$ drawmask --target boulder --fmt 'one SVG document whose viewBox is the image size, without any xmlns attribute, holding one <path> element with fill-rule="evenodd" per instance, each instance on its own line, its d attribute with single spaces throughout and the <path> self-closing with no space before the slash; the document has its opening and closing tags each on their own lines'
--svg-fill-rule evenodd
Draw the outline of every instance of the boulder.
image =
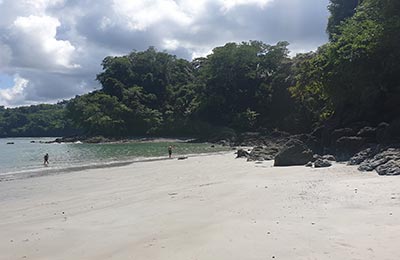
<svg viewBox="0 0 400 260">
<path fill-rule="evenodd" d="M 324 155 L 323 154 L 322 159 L 329 161 L 336 161 L 336 160 L 335 156 L 331 155 L 327 154 L 329 155 Z"/>
<path fill-rule="evenodd" d="M 325 159 L 319 159 L 314 162 L 314 167 L 317 168 L 328 167 L 332 166 L 332 163 L 329 161 Z"/>
<path fill-rule="evenodd" d="M 357 136 L 360 137 L 365 138 L 368 142 L 372 142 L 375 143 L 377 138 L 376 139 L 377 133 L 377 128 L 371 127 L 365 127 L 358 131 Z"/>
<path fill-rule="evenodd" d="M 317 160 L 322 158 L 322 156 L 318 154 L 314 154 L 312 159 L 311 162 L 315 162 Z"/>
<path fill-rule="evenodd" d="M 312 152 L 304 143 L 297 139 L 291 139 L 286 143 L 281 151 L 276 155 L 275 159 L 274 166 L 285 166 L 300 165 L 304 165 L 311 161 L 313 157 L 313 153 Z"/>
<path fill-rule="evenodd" d="M 243 157 L 247 158 L 249 157 L 249 153 L 243 149 L 239 149 L 237 152 L 237 157 L 235 158 L 243 158 Z"/>
<path fill-rule="evenodd" d="M 400 160 L 389 160 L 388 162 L 377 167 L 376 170 L 379 175 L 387 175 L 389 176 L 400 175 Z"/>
<path fill-rule="evenodd" d="M 381 175 L 396 175 L 396 167 L 397 167 L 400 160 L 400 148 L 389 148 L 384 151 L 377 154 L 372 158 L 368 159 L 361 163 L 358 169 L 361 171 L 370 171 L 377 170 L 377 172 Z M 378 171 L 379 168 L 379 173 Z"/>
<path fill-rule="evenodd" d="M 253 148 L 249 155 L 248 160 L 249 161 L 256 161 L 273 160 L 278 152 L 279 152 L 279 148 L 278 148 L 274 146 L 269 146 L 265 147 L 260 146 Z"/>
<path fill-rule="evenodd" d="M 350 128 L 341 128 L 339 129 L 335 129 L 331 134 L 331 144 L 335 144 L 337 141 L 338 140 L 343 137 L 350 137 L 356 135 L 357 132 L 354 129 Z"/>
<path fill-rule="evenodd" d="M 357 137 L 351 136 L 353 137 L 342 137 L 337 140 L 335 145 L 336 151 L 336 159 L 339 161 L 345 161 L 349 160 L 352 156 L 361 150 L 362 148 L 366 143 L 365 139 L 361 137 Z"/>
<path fill-rule="evenodd" d="M 350 159 L 348 163 L 350 165 L 358 165 L 360 164 L 368 159 L 372 158 L 374 156 L 374 152 L 372 148 L 367 148 L 357 153 L 353 156 Z"/>
</svg>

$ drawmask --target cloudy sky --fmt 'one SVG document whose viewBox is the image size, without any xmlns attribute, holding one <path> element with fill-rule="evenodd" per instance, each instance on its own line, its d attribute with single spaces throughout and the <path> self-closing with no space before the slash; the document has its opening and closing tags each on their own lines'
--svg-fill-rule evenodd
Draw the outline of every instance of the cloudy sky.
<svg viewBox="0 0 400 260">
<path fill-rule="evenodd" d="M 291 54 L 313 50 L 328 40 L 325 31 L 328 14 L 327 10 L 328 0 L 0 0 L 0 105 L 11 107 L 41 103 L 52 103 L 101 88 L 94 79 L 101 70 L 101 62 L 105 56 L 126 54 L 133 50 L 143 51 L 151 46 L 189 60 L 193 58 L 207 55 L 215 47 L 223 45 L 228 42 L 238 42 L 252 40 L 259 40 L 274 45 L 277 41 L 284 40 L 290 42 Z"/>
</svg>

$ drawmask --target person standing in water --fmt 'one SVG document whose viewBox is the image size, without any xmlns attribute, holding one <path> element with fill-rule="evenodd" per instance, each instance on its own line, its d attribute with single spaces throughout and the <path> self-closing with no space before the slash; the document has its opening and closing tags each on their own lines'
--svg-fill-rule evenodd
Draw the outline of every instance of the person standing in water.
<svg viewBox="0 0 400 260">
<path fill-rule="evenodd" d="M 168 149 L 169 158 L 172 158 L 172 146 L 169 146 Z"/>
<path fill-rule="evenodd" d="M 49 156 L 47 152 L 44 156 L 44 165 L 48 165 L 49 163 Z"/>
</svg>

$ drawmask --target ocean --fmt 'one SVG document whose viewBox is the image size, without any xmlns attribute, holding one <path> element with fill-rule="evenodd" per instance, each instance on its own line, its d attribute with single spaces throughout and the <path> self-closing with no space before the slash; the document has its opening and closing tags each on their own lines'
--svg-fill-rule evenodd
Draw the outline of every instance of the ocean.
<svg viewBox="0 0 400 260">
<path fill-rule="evenodd" d="M 116 166 L 123 165 L 140 161 L 153 160 L 162 160 L 168 158 L 168 146 L 173 146 L 173 158 L 181 156 L 208 153 L 222 152 L 230 148 L 204 143 L 190 143 L 178 141 L 159 140 L 145 141 L 138 141 L 126 143 L 111 143 L 95 144 L 73 143 L 53 143 L 49 144 L 45 142 L 54 140 L 56 138 L 0 138 L 0 181 L 10 180 L 57 173 L 75 171 L 84 169 Z M 42 159 L 47 152 L 49 155 L 49 165 L 45 166 Z"/>
</svg>

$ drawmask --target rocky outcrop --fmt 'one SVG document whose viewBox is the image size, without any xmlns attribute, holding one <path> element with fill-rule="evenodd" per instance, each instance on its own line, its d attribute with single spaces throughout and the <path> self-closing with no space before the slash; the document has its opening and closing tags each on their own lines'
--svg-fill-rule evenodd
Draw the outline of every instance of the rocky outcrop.
<svg viewBox="0 0 400 260">
<path fill-rule="evenodd" d="M 370 158 L 371 158 L 376 155 L 377 151 L 376 152 L 377 148 L 375 147 L 369 147 L 357 153 L 353 156 L 350 159 L 348 163 L 350 165 L 358 165 Z"/>
<path fill-rule="evenodd" d="M 274 166 L 285 166 L 300 165 L 304 165 L 311 161 L 313 157 L 313 152 L 301 141 L 297 139 L 290 139 L 284 146 L 280 152 L 276 155 L 275 159 Z"/>
<path fill-rule="evenodd" d="M 317 159 L 314 163 L 314 167 L 317 168 L 329 167 L 332 166 L 332 163 L 329 161 L 325 159 Z"/>
<path fill-rule="evenodd" d="M 385 150 L 376 154 L 373 158 L 367 159 L 361 163 L 358 169 L 361 171 L 371 171 L 376 170 L 379 175 L 400 175 L 400 148 L 389 148 Z"/>
<path fill-rule="evenodd" d="M 400 161 L 399 159 L 397 160 L 389 160 L 388 162 L 377 167 L 376 170 L 379 175 L 387 175 L 389 176 L 400 175 Z"/>
<path fill-rule="evenodd" d="M 377 128 L 367 126 L 367 127 L 362 128 L 357 134 L 357 138 L 358 137 L 364 138 L 367 142 L 372 143 L 376 143 L 377 137 L 376 139 L 377 133 Z"/>
<path fill-rule="evenodd" d="M 279 148 L 276 146 L 268 146 L 264 147 L 261 146 L 253 148 L 248 157 L 248 161 L 256 161 L 273 160 L 278 153 L 279 152 Z"/>
<path fill-rule="evenodd" d="M 249 153 L 243 149 L 239 149 L 237 152 L 237 157 L 235 158 L 247 158 L 249 157 Z"/>
<path fill-rule="evenodd" d="M 342 137 L 337 140 L 335 145 L 336 153 L 336 157 L 338 161 L 346 161 L 350 159 L 353 155 L 362 150 L 363 146 L 366 144 L 366 140 L 364 138 L 360 137 L 350 136 L 352 137 Z"/>
</svg>

